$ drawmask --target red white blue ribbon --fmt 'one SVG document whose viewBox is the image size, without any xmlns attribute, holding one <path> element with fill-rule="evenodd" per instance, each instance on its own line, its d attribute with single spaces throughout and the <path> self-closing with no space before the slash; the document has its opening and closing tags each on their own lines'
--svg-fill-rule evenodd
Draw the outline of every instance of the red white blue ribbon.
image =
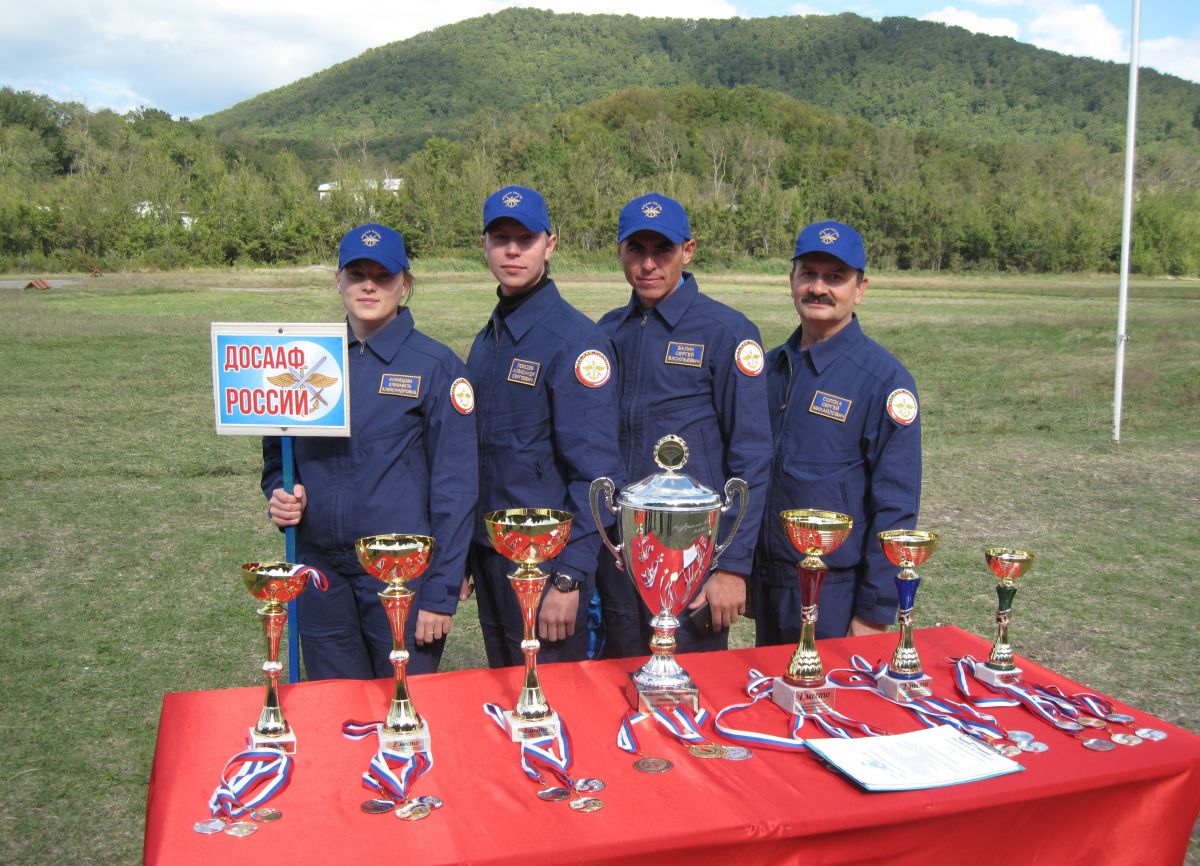
<svg viewBox="0 0 1200 866">
<path fill-rule="evenodd" d="M 749 682 L 744 689 L 751 700 L 747 702 L 728 706 L 718 711 L 714 719 L 714 727 L 723 737 L 738 742 L 751 743 L 757 746 L 784 751 L 803 751 L 808 749 L 804 739 L 798 736 L 798 732 L 804 723 L 804 716 L 791 714 L 791 726 L 787 737 L 757 731 L 735 728 L 725 723 L 727 718 L 752 706 L 764 699 L 770 699 L 773 694 L 774 677 L 765 676 L 755 669 L 751 669 L 748 673 Z M 786 712 L 781 706 L 780 711 Z"/>
<path fill-rule="evenodd" d="M 214 816 L 223 813 L 231 818 L 236 818 L 264 804 L 286 787 L 289 782 L 294 761 L 292 756 L 273 748 L 244 750 L 228 760 L 221 774 L 221 784 L 217 787 L 209 801 L 209 811 Z"/>
<path fill-rule="evenodd" d="M 399 803 L 407 802 L 409 791 L 416 781 L 433 767 L 434 762 L 432 750 L 400 751 L 380 747 L 370 761 L 368 769 L 362 775 L 363 786 Z M 343 723 L 343 736 L 348 739 L 357 740 L 380 734 L 382 722 L 364 722 L 349 720 Z"/>
<path fill-rule="evenodd" d="M 955 681 L 958 691 L 977 707 L 1012 706 L 1022 706 L 1037 717 L 1056 728 L 1073 733 L 1079 729 L 1079 723 L 1075 721 L 1080 712 L 1073 706 L 1063 706 L 1048 697 L 1017 684 L 994 684 L 978 679 L 975 674 L 978 663 L 972 656 L 965 656 L 955 661 Z M 970 684 L 971 679 L 981 683 L 994 693 L 1006 697 L 986 698 L 977 698 L 972 695 Z"/>
<path fill-rule="evenodd" d="M 307 573 L 310 580 L 319 590 L 324 591 L 327 589 L 328 583 L 326 576 L 318 569 L 314 567 L 301 564 L 296 564 L 288 574 L 288 578 L 301 576 Z"/>
<path fill-rule="evenodd" d="M 693 715 L 686 714 L 681 707 L 677 706 L 668 711 L 658 707 L 651 713 L 630 710 L 623 716 L 617 737 L 617 745 L 625 751 L 634 754 L 642 754 L 638 745 L 633 726 L 649 718 L 654 719 L 681 742 L 688 745 L 707 744 L 709 740 L 700 729 L 708 721 L 710 713 L 703 707 Z"/>
<path fill-rule="evenodd" d="M 572 786 L 569 774 L 574 758 L 570 736 L 564 720 L 560 718 L 557 732 L 543 736 L 520 741 L 521 748 L 520 759 L 522 770 L 534 782 L 543 783 L 547 772 L 557 779 L 561 785 Z M 484 712 L 503 730 L 507 730 L 506 716 L 508 711 L 496 704 L 489 703 L 483 705 Z"/>
</svg>

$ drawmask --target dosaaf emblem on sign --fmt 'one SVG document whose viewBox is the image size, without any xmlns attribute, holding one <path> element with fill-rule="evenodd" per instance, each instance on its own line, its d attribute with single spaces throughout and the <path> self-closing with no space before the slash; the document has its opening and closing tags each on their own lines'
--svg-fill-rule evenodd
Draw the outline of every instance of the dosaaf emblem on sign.
<svg viewBox="0 0 1200 866">
<path fill-rule="evenodd" d="M 350 436 L 347 329 L 344 323 L 211 323 L 211 333 L 216 433 L 223 434 L 308 436 Z"/>
</svg>

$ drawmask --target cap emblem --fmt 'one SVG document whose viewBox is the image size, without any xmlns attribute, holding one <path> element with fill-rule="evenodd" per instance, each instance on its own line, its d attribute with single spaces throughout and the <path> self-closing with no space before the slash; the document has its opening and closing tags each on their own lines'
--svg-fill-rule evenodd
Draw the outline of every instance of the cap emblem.
<svg viewBox="0 0 1200 866">
<path fill-rule="evenodd" d="M 650 201 L 643 204 L 641 208 L 641 211 L 646 218 L 651 219 L 655 218 L 662 214 L 663 210 L 662 206 L 656 201 Z"/>
<path fill-rule="evenodd" d="M 369 248 L 372 248 L 382 241 L 382 237 L 379 232 L 373 229 L 371 229 L 364 232 L 361 236 L 361 241 L 363 245 Z"/>
<path fill-rule="evenodd" d="M 818 232 L 818 237 L 821 243 L 828 246 L 836 242 L 840 238 L 838 231 L 831 227 L 827 227 Z"/>
<path fill-rule="evenodd" d="M 511 209 L 517 207 L 523 199 L 520 193 L 516 191 L 508 191 L 502 198 L 502 202 L 506 207 Z"/>
</svg>

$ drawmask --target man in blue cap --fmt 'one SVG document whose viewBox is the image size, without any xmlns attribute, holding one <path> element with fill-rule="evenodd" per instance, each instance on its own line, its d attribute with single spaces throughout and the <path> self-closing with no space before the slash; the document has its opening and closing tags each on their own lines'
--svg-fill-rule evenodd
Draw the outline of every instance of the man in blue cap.
<svg viewBox="0 0 1200 866">
<path fill-rule="evenodd" d="M 295 437 L 294 450 L 296 484 L 290 494 L 283 489 L 281 443 L 277 436 L 263 439 L 262 488 L 269 500 L 268 518 L 279 527 L 296 526 L 297 559 L 326 573 L 329 583 L 327 592 L 304 592 L 299 598 L 298 626 L 308 679 L 344 678 L 367 679 L 391 676 L 392 631 L 378 594 L 384 586 L 361 567 L 353 544 L 359 537 L 394 532 L 429 534 L 437 540 L 429 565 L 416 587 L 415 606 L 407 622 L 408 671 L 416 675 L 436 671 L 457 604 L 477 495 L 474 401 L 465 366 L 449 348 L 417 331 L 407 303 L 414 285 L 402 236 L 386 225 L 368 224 L 349 230 L 341 240 L 335 283 L 347 314 L 351 437 Z"/>
<path fill-rule="evenodd" d="M 573 515 L 571 538 L 556 560 L 544 567 L 554 569 L 539 611 L 540 661 L 575 661 L 588 657 L 587 611 L 595 589 L 595 573 L 600 540 L 587 500 L 590 481 L 601 476 L 622 477 L 616 441 L 617 399 L 612 345 L 596 325 L 562 298 L 548 271 L 556 241 L 543 197 L 534 189 L 510 184 L 489 196 L 483 207 L 483 244 L 487 265 L 498 282 L 496 308 L 471 348 L 467 367 L 477 391 L 480 474 L 480 515 L 502 508 L 551 507 Z M 490 667 L 522 664 L 523 622 L 517 600 L 506 577 L 516 566 L 491 548 L 482 520 L 476 519 L 471 562 L 486 653 Z"/>
<path fill-rule="evenodd" d="M 744 521 L 676 633 L 679 652 L 720 650 L 728 646 L 728 626 L 746 611 L 747 579 L 751 573 L 754 545 L 763 512 L 771 453 L 762 348 L 758 329 L 743 314 L 701 293 L 693 275 L 685 271 L 696 249 L 686 212 L 678 202 L 657 192 L 633 198 L 620 212 L 618 224 L 618 256 L 632 291 L 629 303 L 601 317 L 600 327 L 612 338 L 620 367 L 620 446 L 627 479 L 633 483 L 659 470 L 654 461 L 654 444 L 668 433 L 683 437 L 691 454 L 683 472 L 713 490 L 722 491 L 727 479 L 737 476 L 748 482 L 750 493 Z M 617 570 L 610 554 L 604 552 L 599 578 L 609 658 L 643 655 L 648 651 L 650 611 L 643 606 L 628 576 Z"/>
<path fill-rule="evenodd" d="M 834 220 L 807 225 L 797 237 L 790 280 L 791 295 L 801 323 L 789 339 L 766 355 L 767 380 L 775 454 L 767 513 L 773 516 L 786 509 L 813 508 L 849 514 L 854 520 L 853 532 L 838 550 L 824 557 L 829 569 L 819 601 L 818 638 L 883 632 L 894 621 L 898 601 L 894 581 L 897 570 L 883 555 L 876 534 L 883 530 L 916 527 L 921 481 L 920 423 L 915 381 L 900 361 L 864 334 L 854 311 L 867 290 L 865 249 L 858 231 Z M 777 516 L 764 526 L 755 567 L 755 608 L 758 645 L 796 643 L 800 632 L 800 591 L 795 567 L 801 556 L 788 540 Z"/>
</svg>

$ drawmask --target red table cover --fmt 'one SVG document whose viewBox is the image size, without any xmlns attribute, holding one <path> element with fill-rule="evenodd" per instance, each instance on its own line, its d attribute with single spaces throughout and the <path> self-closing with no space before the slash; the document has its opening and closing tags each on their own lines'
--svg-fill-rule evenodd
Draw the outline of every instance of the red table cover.
<svg viewBox="0 0 1200 866">
<path fill-rule="evenodd" d="M 291 785 L 272 801 L 285 816 L 248 837 L 197 834 L 191 826 L 208 817 L 206 805 L 227 759 L 239 751 L 262 705 L 262 686 L 165 695 L 148 795 L 144 856 L 147 864 L 340 863 L 395 857 L 407 865 L 449 863 L 623 863 L 631 861 L 786 864 L 939 863 L 1180 864 L 1200 805 L 1200 737 L 1121 704 L 1118 709 L 1170 734 L 1167 739 L 1097 754 L 1018 708 L 994 711 L 1004 726 L 1034 732 L 1051 750 L 1017 757 L 1025 772 L 953 787 L 913 792 L 867 793 L 821 765 L 812 755 L 755 748 L 753 758 L 740 762 L 694 758 L 651 719 L 636 727 L 642 750 L 675 763 L 672 772 L 641 775 L 614 742 L 626 704 L 625 675 L 641 661 L 629 660 L 542 665 L 538 672 L 548 700 L 568 724 L 575 750 L 574 777 L 602 777 L 604 808 L 591 814 L 572 811 L 565 802 L 543 802 L 519 767 L 518 748 L 480 709 L 484 701 L 512 706 L 522 682 L 521 669 L 455 671 L 410 679 L 412 698 L 432 731 L 435 766 L 414 786 L 414 793 L 441 796 L 446 806 L 418 822 L 362 813 L 359 804 L 371 794 L 359 783 L 377 740 L 348 741 L 339 732 L 344 719 L 381 719 L 391 698 L 391 680 L 314 682 L 281 687 L 282 704 L 299 741 Z M 680 656 L 711 711 L 746 700 L 742 687 L 752 666 L 767 674 L 782 674 L 793 648 L 782 646 Z M 986 657 L 989 643 L 952 626 L 917 630 L 915 642 L 937 694 L 955 698 L 948 656 Z M 898 733 L 922 727 L 910 714 L 869 693 L 838 692 L 838 710 Z M 889 658 L 897 640 L 894 634 L 819 642 L 827 672 L 857 653 L 872 661 Z M 768 700 L 730 720 L 733 726 L 784 735 L 788 718 Z M 1023 659 L 1026 678 L 1078 692 L 1083 687 Z"/>
</svg>

